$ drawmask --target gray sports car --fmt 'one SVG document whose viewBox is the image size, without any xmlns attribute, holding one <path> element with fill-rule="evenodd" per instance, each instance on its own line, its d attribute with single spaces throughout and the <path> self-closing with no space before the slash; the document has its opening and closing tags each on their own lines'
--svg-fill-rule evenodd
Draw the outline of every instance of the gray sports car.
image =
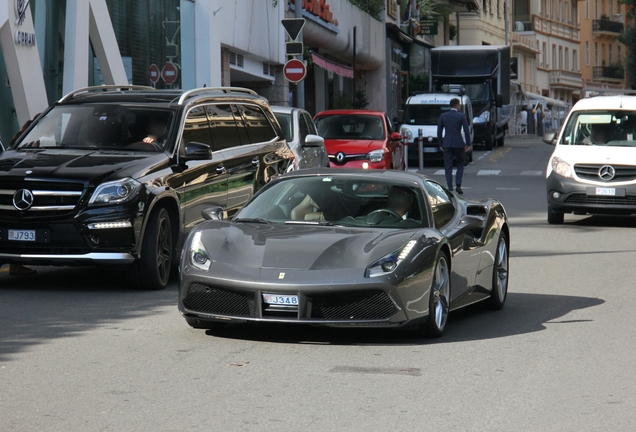
<svg viewBox="0 0 636 432">
<path fill-rule="evenodd" d="M 278 322 L 333 326 L 392 326 L 417 325 L 430 337 L 442 336 L 450 311 L 484 300 L 495 309 L 503 308 L 508 288 L 509 226 L 503 205 L 495 200 L 468 201 L 452 193 L 430 178 L 411 172 L 319 169 L 284 174 L 261 189 L 232 220 L 224 220 L 220 207 L 203 210 L 205 220 L 192 231 L 184 247 L 179 284 L 179 310 L 190 326 L 197 328 L 213 328 L 221 323 L 244 322 Z"/>
</svg>

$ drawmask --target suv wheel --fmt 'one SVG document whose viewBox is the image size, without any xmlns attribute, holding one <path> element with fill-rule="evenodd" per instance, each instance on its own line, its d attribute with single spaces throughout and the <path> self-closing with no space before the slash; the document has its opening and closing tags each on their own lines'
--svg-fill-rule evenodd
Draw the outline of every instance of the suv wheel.
<svg viewBox="0 0 636 432">
<path fill-rule="evenodd" d="M 144 289 L 153 290 L 160 290 L 165 288 L 169 280 L 172 264 L 173 243 L 171 221 L 170 217 L 166 209 L 161 208 L 152 212 L 144 236 L 142 249 L 140 258 L 134 265 L 134 275 L 137 286 Z"/>
<path fill-rule="evenodd" d="M 548 207 L 548 223 L 551 224 L 563 224 L 564 222 L 564 213 L 562 212 L 556 211 L 554 210 L 550 207 Z"/>
</svg>

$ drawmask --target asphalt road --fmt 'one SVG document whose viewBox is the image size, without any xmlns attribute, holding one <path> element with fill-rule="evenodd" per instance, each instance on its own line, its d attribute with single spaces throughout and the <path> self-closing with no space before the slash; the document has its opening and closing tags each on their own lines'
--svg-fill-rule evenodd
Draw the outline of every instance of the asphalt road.
<svg viewBox="0 0 636 432">
<path fill-rule="evenodd" d="M 214 333 L 189 328 L 176 309 L 176 284 L 161 292 L 139 292 L 122 287 L 123 275 L 98 269 L 38 268 L 37 275 L 17 277 L 0 270 L 0 431 L 315 431 L 424 431 L 433 430 L 498 431 L 573 431 L 636 430 L 636 297 L 633 293 L 636 218 L 567 216 L 563 226 L 548 226 L 546 218 L 544 171 L 552 148 L 536 140 L 513 141 L 491 152 L 475 152 L 475 162 L 466 169 L 464 188 L 466 198 L 491 196 L 502 200 L 510 216 L 512 229 L 510 291 L 505 308 L 498 313 L 474 306 L 451 314 L 445 336 L 438 340 L 423 339 L 404 331 L 347 330 L 286 326 L 241 326 Z M 425 167 L 424 172 L 441 180 L 440 167 Z"/>
</svg>

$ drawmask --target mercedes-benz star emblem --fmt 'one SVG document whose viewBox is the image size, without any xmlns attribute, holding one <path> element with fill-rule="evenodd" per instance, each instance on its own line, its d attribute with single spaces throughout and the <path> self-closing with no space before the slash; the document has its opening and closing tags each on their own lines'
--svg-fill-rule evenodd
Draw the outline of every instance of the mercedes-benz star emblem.
<svg viewBox="0 0 636 432">
<path fill-rule="evenodd" d="M 342 164 L 343 163 L 345 158 L 345 154 L 342 152 L 340 152 L 336 154 L 336 161 L 340 164 Z"/>
<path fill-rule="evenodd" d="M 615 168 L 609 165 L 605 165 L 600 168 L 598 172 L 598 176 L 603 180 L 605 181 L 609 181 L 613 179 L 616 175 Z"/>
<path fill-rule="evenodd" d="M 21 189 L 16 191 L 13 197 L 13 204 L 16 209 L 21 211 L 25 211 L 32 207 L 34 200 L 34 196 L 32 192 L 26 189 Z"/>
</svg>

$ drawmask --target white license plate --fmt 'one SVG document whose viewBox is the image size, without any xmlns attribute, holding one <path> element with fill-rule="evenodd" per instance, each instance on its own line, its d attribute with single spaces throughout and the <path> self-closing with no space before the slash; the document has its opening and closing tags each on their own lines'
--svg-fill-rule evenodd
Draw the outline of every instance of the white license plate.
<svg viewBox="0 0 636 432">
<path fill-rule="evenodd" d="M 598 188 L 597 186 L 596 191 L 596 195 L 602 195 L 615 196 L 616 194 L 616 189 L 614 188 Z"/>
<path fill-rule="evenodd" d="M 268 304 L 279 305 L 283 305 L 298 306 L 298 296 L 296 295 L 267 294 L 263 293 L 263 301 Z"/>
<path fill-rule="evenodd" d="M 424 153 L 435 153 L 439 150 L 435 147 L 425 147 L 423 150 Z"/>
<path fill-rule="evenodd" d="M 13 230 L 9 229 L 8 232 L 8 240 L 17 241 L 36 241 L 36 234 L 35 236 L 36 230 Z"/>
</svg>

